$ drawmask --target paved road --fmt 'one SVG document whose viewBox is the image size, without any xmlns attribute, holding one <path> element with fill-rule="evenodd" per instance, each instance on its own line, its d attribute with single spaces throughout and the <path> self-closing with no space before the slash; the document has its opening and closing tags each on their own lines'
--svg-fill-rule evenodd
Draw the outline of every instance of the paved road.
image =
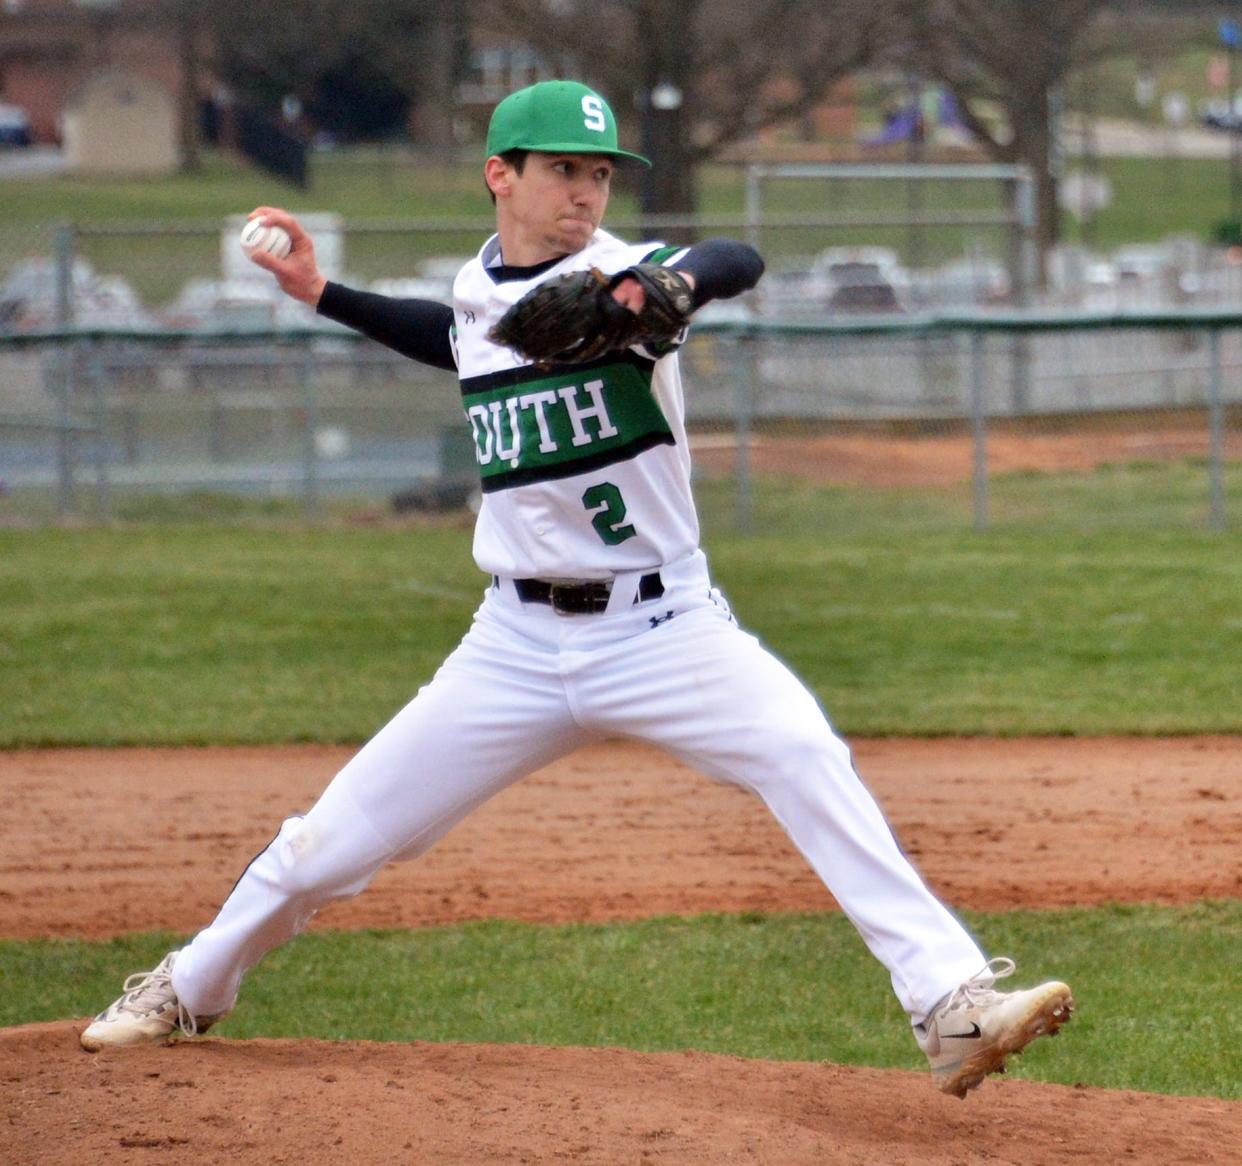
<svg viewBox="0 0 1242 1166">
<path fill-rule="evenodd" d="M 1099 118 L 1087 123 L 1079 115 L 1071 114 L 1065 118 L 1062 135 L 1062 146 L 1066 154 L 1073 157 L 1090 151 L 1101 157 L 1147 157 L 1160 158 L 1171 156 L 1226 159 L 1230 152 L 1230 133 L 1192 124 L 1177 129 L 1115 119 Z"/>
<path fill-rule="evenodd" d="M 19 179 L 25 177 L 44 177 L 63 172 L 65 168 L 63 153 L 59 148 L 48 146 L 33 146 L 25 148 L 0 148 L 0 179 Z"/>
</svg>

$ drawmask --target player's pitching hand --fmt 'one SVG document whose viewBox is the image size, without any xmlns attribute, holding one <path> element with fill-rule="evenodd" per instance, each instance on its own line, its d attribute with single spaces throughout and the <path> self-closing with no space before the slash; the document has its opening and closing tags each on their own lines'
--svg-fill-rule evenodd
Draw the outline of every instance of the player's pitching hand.
<svg viewBox="0 0 1242 1166">
<path fill-rule="evenodd" d="M 261 206 L 254 209 L 247 217 L 250 221 L 258 219 L 266 226 L 279 226 L 288 233 L 291 243 L 289 254 L 283 258 L 266 251 L 257 250 L 250 253 L 251 261 L 273 274 L 282 290 L 291 297 L 314 307 L 318 302 L 327 281 L 318 268 L 312 240 L 292 214 L 280 208 Z"/>
</svg>

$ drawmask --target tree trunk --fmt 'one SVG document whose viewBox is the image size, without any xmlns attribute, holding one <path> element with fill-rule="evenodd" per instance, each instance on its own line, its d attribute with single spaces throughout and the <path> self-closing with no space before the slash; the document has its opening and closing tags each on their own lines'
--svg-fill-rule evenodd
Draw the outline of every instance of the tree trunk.
<svg viewBox="0 0 1242 1166">
<path fill-rule="evenodd" d="M 1018 159 L 1030 169 L 1035 185 L 1037 222 L 1036 234 L 1039 256 L 1037 278 L 1041 288 L 1044 282 L 1047 253 L 1059 241 L 1061 234 L 1056 179 L 1051 166 L 1052 143 L 1047 94 L 1039 92 L 1014 105 L 1023 112 L 1013 120 L 1014 150 Z"/>
<path fill-rule="evenodd" d="M 435 157 L 447 162 L 453 155 L 455 143 L 453 120 L 455 112 L 454 92 L 458 35 L 457 14 L 452 3 L 440 3 L 434 19 L 428 21 L 425 28 L 430 44 L 426 55 L 427 69 L 417 88 L 417 103 L 410 122 L 414 138 Z"/>
<path fill-rule="evenodd" d="M 179 131 L 182 156 L 181 168 L 183 172 L 195 173 L 201 170 L 199 88 L 199 33 L 193 0 L 186 0 L 178 6 L 176 30 L 181 67 L 180 90 L 178 95 Z"/>
<path fill-rule="evenodd" d="M 685 120 L 682 106 L 662 109 L 661 102 L 670 102 L 673 88 L 670 82 L 658 82 L 644 93 L 641 114 L 642 123 L 642 151 L 652 162 L 652 168 L 643 172 L 640 181 L 640 206 L 643 214 L 669 214 L 692 215 L 696 207 L 694 170 L 685 139 Z"/>
</svg>

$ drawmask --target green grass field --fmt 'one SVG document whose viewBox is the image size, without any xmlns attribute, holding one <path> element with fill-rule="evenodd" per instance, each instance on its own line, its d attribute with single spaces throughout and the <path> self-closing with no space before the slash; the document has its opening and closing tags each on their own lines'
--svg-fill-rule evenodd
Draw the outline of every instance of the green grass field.
<svg viewBox="0 0 1242 1166">
<path fill-rule="evenodd" d="M 1138 539 L 1145 530 L 1185 529 L 1205 533 L 1211 526 L 1210 480 L 1205 458 L 1187 458 L 1169 462 L 1104 463 L 1092 469 L 1059 472 L 1033 471 L 991 474 L 987 486 L 987 532 L 1056 536 L 1126 531 Z M 735 478 L 705 480 L 696 484 L 696 496 L 706 530 L 756 532 L 779 537 L 844 536 L 881 531 L 893 537 L 931 533 L 942 537 L 974 527 L 974 499 L 970 485 L 867 488 L 821 485 L 793 476 L 764 475 L 754 478 L 748 502 L 739 493 Z M 1221 475 L 1227 520 L 1242 494 L 1242 462 L 1226 461 Z"/>
<path fill-rule="evenodd" d="M 623 1047 L 647 1051 L 694 1049 L 752 1057 L 917 1069 L 924 1065 L 882 971 L 840 914 L 662 917 L 628 925 L 539 926 L 498 921 L 419 931 L 314 932 L 269 955 L 245 983 L 239 1009 L 212 1033 L 232 1037 L 498 1042 Z M 1011 1064 L 1010 1075 L 1021 1078 L 1190 1095 L 1242 1098 L 1237 1051 L 1242 1045 L 1242 1008 L 1231 990 L 1237 948 L 1242 939 L 1242 904 L 1230 901 L 1186 908 L 1126 907 L 966 916 L 967 925 L 995 950 L 1011 952 L 1025 977 L 1062 977 L 1074 986 L 1078 1014 L 1057 1042 L 1045 1041 Z M 64 941 L 0 942 L 0 968 L 9 989 L 0 1000 L 0 1025 L 91 1014 L 112 998 L 129 970 L 152 967 L 181 937 L 158 933 L 93 944 Z"/>
<path fill-rule="evenodd" d="M 843 524 L 817 536 L 713 537 L 710 546 L 716 573 L 740 617 L 803 675 L 846 734 L 1149 734 L 1242 731 L 1242 677 L 1236 665 L 1242 640 L 1237 598 L 1242 589 L 1238 534 L 1181 529 L 1069 531 L 926 531 Z M 423 683 L 463 632 L 484 585 L 469 555 L 469 532 L 460 528 L 384 529 L 342 524 L 312 528 L 268 524 L 146 524 L 108 529 L 0 530 L 0 746 L 364 740 Z"/>
</svg>

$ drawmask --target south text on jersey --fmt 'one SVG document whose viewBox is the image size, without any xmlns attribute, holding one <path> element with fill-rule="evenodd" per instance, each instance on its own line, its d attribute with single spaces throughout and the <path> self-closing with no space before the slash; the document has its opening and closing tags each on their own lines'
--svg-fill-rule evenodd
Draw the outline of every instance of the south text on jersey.
<svg viewBox="0 0 1242 1166">
<path fill-rule="evenodd" d="M 463 404 L 473 432 L 476 456 L 484 493 L 578 474 L 630 459 L 653 446 L 674 443 L 674 436 L 651 390 L 651 363 L 637 356 L 613 355 L 604 361 L 541 372 L 530 367 L 466 379 L 462 381 Z"/>
</svg>

